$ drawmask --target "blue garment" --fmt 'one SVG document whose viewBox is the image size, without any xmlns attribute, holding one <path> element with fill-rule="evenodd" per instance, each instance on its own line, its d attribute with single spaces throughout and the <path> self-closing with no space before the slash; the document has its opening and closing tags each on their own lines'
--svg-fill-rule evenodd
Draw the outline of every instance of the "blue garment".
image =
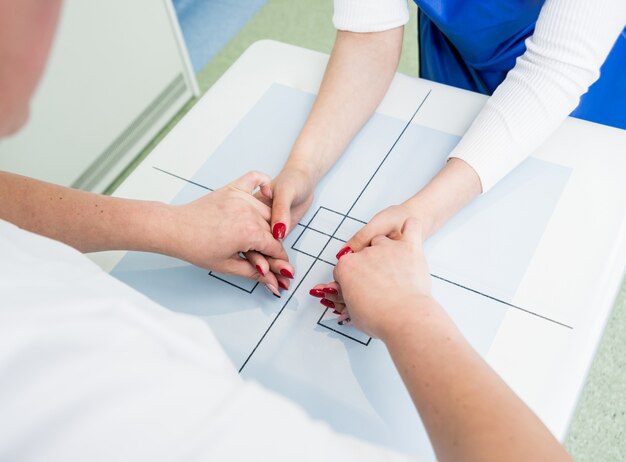
<svg viewBox="0 0 626 462">
<path fill-rule="evenodd" d="M 508 71 L 514 66 L 516 58 L 525 52 L 525 40 L 533 34 L 536 21 L 544 0 L 415 0 L 419 10 L 420 77 L 490 95 L 504 79 Z M 579 118 L 626 129 L 626 29 L 624 29 L 601 69 L 601 77 L 590 88 L 571 115 Z"/>
</svg>

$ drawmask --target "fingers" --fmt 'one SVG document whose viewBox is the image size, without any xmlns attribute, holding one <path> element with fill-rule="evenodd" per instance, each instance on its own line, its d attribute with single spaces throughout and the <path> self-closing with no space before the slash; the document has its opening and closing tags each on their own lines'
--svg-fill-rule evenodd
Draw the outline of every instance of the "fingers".
<svg viewBox="0 0 626 462">
<path fill-rule="evenodd" d="M 248 250 L 254 250 L 263 254 L 268 257 L 278 260 L 289 261 L 289 259 L 285 250 L 280 242 L 274 238 L 274 236 L 267 231 L 259 231 L 257 235 L 251 237 L 252 241 L 252 247 Z"/>
<path fill-rule="evenodd" d="M 281 295 L 279 289 L 280 286 L 276 275 L 269 271 L 263 275 L 259 273 L 255 265 L 251 262 L 236 255 L 230 258 L 220 270 L 222 272 L 256 280 L 265 285 L 268 291 L 275 296 L 280 298 Z"/>
<path fill-rule="evenodd" d="M 404 223 L 402 229 L 402 233 L 401 240 L 415 245 L 417 246 L 421 246 L 423 242 L 423 231 L 419 221 L 414 218 L 408 218 Z"/>
<path fill-rule="evenodd" d="M 349 247 L 353 252 L 357 252 L 367 247 L 371 244 L 373 238 L 380 235 L 385 236 L 391 232 L 392 228 L 388 222 L 378 217 L 375 217 L 360 230 L 346 243 L 346 247 Z"/>
<path fill-rule="evenodd" d="M 267 258 L 269 265 L 270 270 L 275 274 L 280 275 L 288 281 L 294 279 L 295 270 L 293 266 L 287 261 L 278 259 Z"/>
<path fill-rule="evenodd" d="M 228 185 L 230 186 L 243 191 L 251 195 L 258 187 L 261 187 L 261 190 L 266 189 L 266 185 L 268 185 L 271 183 L 271 179 L 268 175 L 255 171 L 251 171 L 233 181 Z"/>
<path fill-rule="evenodd" d="M 272 232 L 274 239 L 283 240 L 290 230 L 289 228 L 291 221 L 291 207 L 293 200 L 293 192 L 287 189 L 288 190 L 274 191 L 273 196 L 271 214 L 271 226 Z"/>
<path fill-rule="evenodd" d="M 255 251 L 250 251 L 245 253 L 246 258 L 257 271 L 260 276 L 264 278 L 270 273 L 274 274 L 277 284 L 279 289 L 288 290 L 295 271 L 292 265 L 286 261 L 269 258 Z M 266 282 L 264 279 L 262 282 Z"/>
<path fill-rule="evenodd" d="M 318 284 L 313 287 L 309 292 L 311 296 L 322 299 L 326 299 L 336 303 L 345 303 L 342 296 L 341 288 L 338 283 L 333 281 L 334 282 L 323 284 Z"/>
<path fill-rule="evenodd" d="M 385 236 L 379 235 L 375 237 L 374 237 L 371 242 L 371 246 L 378 246 L 387 244 L 393 242 L 392 240 Z"/>
</svg>

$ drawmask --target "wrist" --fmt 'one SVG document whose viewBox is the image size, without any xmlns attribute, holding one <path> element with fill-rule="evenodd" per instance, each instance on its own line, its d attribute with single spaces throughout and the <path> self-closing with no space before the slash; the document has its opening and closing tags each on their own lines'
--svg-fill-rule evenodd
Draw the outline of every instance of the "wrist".
<svg viewBox="0 0 626 462">
<path fill-rule="evenodd" d="M 283 167 L 280 173 L 281 175 L 285 174 L 297 178 L 301 181 L 313 187 L 317 184 L 325 172 L 322 172 L 321 168 L 313 161 L 309 161 L 298 157 L 290 157 Z"/>
<path fill-rule="evenodd" d="M 176 232 L 172 228 L 172 223 L 176 223 L 173 217 L 173 206 L 164 203 L 153 201 L 138 201 L 136 210 L 128 217 L 130 221 L 129 225 L 127 229 L 127 235 L 133 240 L 127 247 L 133 250 L 158 253 L 162 254 L 173 255 L 174 251 L 171 248 L 172 243 L 177 241 L 173 238 Z"/>
<path fill-rule="evenodd" d="M 418 193 L 400 205 L 406 210 L 408 218 L 409 216 L 418 220 L 422 228 L 422 234 L 425 240 L 435 232 L 436 228 L 436 220 L 433 212 L 426 201 Z"/>
<path fill-rule="evenodd" d="M 392 316 L 387 316 L 384 325 L 382 325 L 378 336 L 383 342 L 389 346 L 396 341 L 402 342 L 402 339 L 407 336 L 411 337 L 422 336 L 424 332 L 443 331 L 447 331 L 454 327 L 454 325 L 441 306 L 430 295 L 418 295 L 409 298 L 399 306 L 388 309 Z"/>
</svg>

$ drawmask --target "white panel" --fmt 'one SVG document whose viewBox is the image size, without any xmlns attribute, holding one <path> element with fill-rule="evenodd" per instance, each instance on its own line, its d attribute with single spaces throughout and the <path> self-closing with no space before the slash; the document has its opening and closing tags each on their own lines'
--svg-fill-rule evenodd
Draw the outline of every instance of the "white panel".
<svg viewBox="0 0 626 462">
<path fill-rule="evenodd" d="M 167 5 L 164 1 L 137 0 L 126 2 L 122 0 L 68 0 L 64 2 L 61 21 L 46 74 L 33 102 L 31 120 L 23 131 L 0 145 L 0 168 L 67 185 L 75 181 L 85 170 L 128 126 L 185 68 L 170 19 Z"/>
</svg>

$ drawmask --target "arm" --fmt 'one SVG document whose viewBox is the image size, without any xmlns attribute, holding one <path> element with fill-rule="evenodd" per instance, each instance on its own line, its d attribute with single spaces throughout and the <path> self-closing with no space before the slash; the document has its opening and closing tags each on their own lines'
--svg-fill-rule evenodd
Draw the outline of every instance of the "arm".
<svg viewBox="0 0 626 462">
<path fill-rule="evenodd" d="M 371 246 L 360 252 L 343 256 L 336 267 L 334 274 L 353 321 L 357 327 L 384 341 L 425 425 L 439 461 L 567 461 L 571 459 L 542 423 L 468 344 L 442 308 L 432 298 L 429 272 L 424 258 L 422 246 L 423 232 L 418 221 L 411 219 L 406 222 L 399 241 L 380 236 L 374 239 Z"/>
<path fill-rule="evenodd" d="M 385 94 L 397 67 L 402 46 L 403 26 L 381 32 L 363 33 L 339 31 L 330 58 L 317 98 L 306 122 L 281 172 L 273 182 L 272 229 L 276 229 L 276 224 L 283 223 L 288 232 L 307 210 L 316 184 L 338 159 L 356 134 L 373 113 Z"/>
<path fill-rule="evenodd" d="M 287 263 L 288 258 L 283 248 L 270 234 L 269 226 L 270 210 L 251 196 L 251 192 L 258 187 L 264 188 L 271 181 L 267 176 L 252 172 L 221 189 L 183 206 L 173 206 L 158 202 L 121 199 L 72 189 L 5 172 L 0 172 L 0 217 L 24 229 L 65 243 L 83 252 L 110 250 L 135 250 L 161 253 L 186 260 L 198 266 L 226 273 L 231 273 L 256 279 L 276 289 L 279 280 L 285 287 L 289 285 L 288 278 L 273 275 L 284 268 L 293 273 L 293 267 Z M 270 257 L 273 271 L 261 276 L 253 264 L 239 258 L 238 253 L 255 249 Z"/>
<path fill-rule="evenodd" d="M 608 0 L 601 5 L 587 0 L 547 0 L 542 9 L 533 35 L 527 42 L 527 50 L 517 61 L 515 66 L 496 90 L 450 155 L 450 160 L 428 185 L 403 204 L 384 210 L 346 244 L 355 252 L 368 245 L 374 236 L 381 234 L 397 239 L 401 227 L 407 217 L 417 217 L 422 223 L 425 238 L 434 233 L 456 213 L 481 192 L 485 192 L 524 160 L 550 136 L 578 104 L 581 97 L 599 76 L 599 70 L 626 22 L 626 3 L 622 0 Z"/>
</svg>

